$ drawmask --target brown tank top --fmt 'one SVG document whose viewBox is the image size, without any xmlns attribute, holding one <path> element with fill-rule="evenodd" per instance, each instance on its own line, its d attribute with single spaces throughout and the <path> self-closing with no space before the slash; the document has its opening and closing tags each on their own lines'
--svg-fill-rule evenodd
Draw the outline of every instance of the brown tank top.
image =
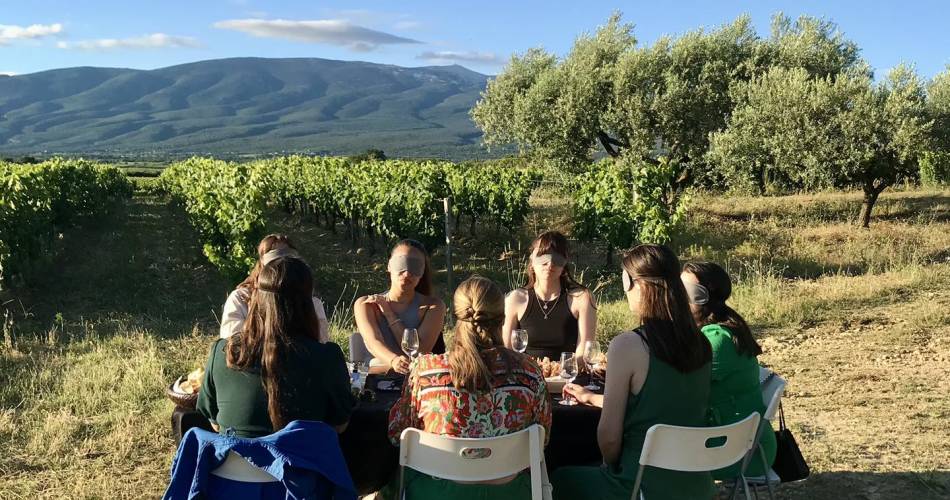
<svg viewBox="0 0 950 500">
<path fill-rule="evenodd" d="M 556 299 L 549 301 L 539 301 L 534 289 L 527 289 L 528 297 L 528 303 L 525 312 L 518 322 L 518 328 L 527 330 L 529 339 L 526 354 L 540 358 L 546 356 L 552 360 L 558 361 L 562 352 L 575 352 L 578 340 L 578 321 L 571 312 L 568 302 L 568 292 L 562 289 L 561 293 Z M 548 309 L 545 313 L 539 303 L 548 305 Z"/>
</svg>

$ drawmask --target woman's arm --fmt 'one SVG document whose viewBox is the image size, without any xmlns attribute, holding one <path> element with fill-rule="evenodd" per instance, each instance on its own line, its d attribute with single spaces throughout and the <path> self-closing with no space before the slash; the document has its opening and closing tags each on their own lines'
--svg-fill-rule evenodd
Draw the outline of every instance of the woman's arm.
<svg viewBox="0 0 950 500">
<path fill-rule="evenodd" d="M 418 329 L 420 348 L 420 353 L 431 353 L 443 329 L 446 310 L 446 306 L 440 299 L 426 297 L 421 307 L 426 308 L 425 315 L 423 320 Z"/>
<path fill-rule="evenodd" d="M 511 332 L 517 327 L 519 320 L 519 315 L 521 307 L 525 301 L 522 289 L 518 288 L 508 293 L 505 299 L 505 317 L 502 329 L 503 342 L 506 348 L 511 348 Z"/>
<path fill-rule="evenodd" d="M 633 392 L 639 392 L 642 383 L 649 365 L 649 354 L 642 340 L 635 333 L 627 333 L 615 337 L 608 350 L 607 372 L 605 386 L 605 392 L 602 398 L 602 411 L 597 431 L 598 442 L 605 464 L 615 464 L 619 461 L 622 450 L 623 426 L 628 399 Z"/>
<path fill-rule="evenodd" d="M 215 352 L 218 346 L 218 341 L 213 342 L 207 359 L 204 373 L 196 404 L 196 410 L 210 421 L 216 432 L 218 429 L 217 418 L 218 410 L 216 396 L 216 390 L 213 377 Z"/>
<path fill-rule="evenodd" d="M 313 296 L 313 302 L 315 311 L 318 321 L 318 338 L 319 342 L 324 343 L 329 342 L 329 325 L 325 310 L 323 303 L 320 298 Z"/>
<path fill-rule="evenodd" d="M 377 323 L 377 315 L 381 314 L 378 306 L 369 297 L 365 296 L 357 299 L 354 305 L 354 314 L 358 330 L 367 348 L 372 355 L 388 366 L 392 367 L 394 362 L 397 358 L 402 357 L 400 353 L 395 353 L 388 348 L 383 340 L 383 335 Z"/>
<path fill-rule="evenodd" d="M 593 341 L 596 337 L 596 309 L 593 296 L 590 291 L 584 290 L 582 293 L 571 296 L 572 300 L 571 309 L 578 322 L 578 340 L 575 355 L 578 360 L 582 360 L 584 356 L 584 349 L 586 341 Z"/>
<path fill-rule="evenodd" d="M 246 294 L 249 291 L 242 289 L 236 289 L 230 293 L 224 305 L 220 324 L 219 333 L 219 338 L 227 338 L 242 331 L 243 327 L 248 311 L 248 306 Z"/>
</svg>

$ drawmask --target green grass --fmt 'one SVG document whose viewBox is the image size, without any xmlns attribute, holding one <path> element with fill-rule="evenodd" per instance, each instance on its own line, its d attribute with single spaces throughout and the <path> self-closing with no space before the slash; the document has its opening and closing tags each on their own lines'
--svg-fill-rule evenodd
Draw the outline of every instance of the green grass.
<svg viewBox="0 0 950 500">
<path fill-rule="evenodd" d="M 870 231 L 851 225 L 860 197 L 855 193 L 763 198 L 697 196 L 684 233 L 674 244 L 684 258 L 722 261 L 738 279 L 733 305 L 748 318 L 766 351 L 761 360 L 789 379 L 785 410 L 814 475 L 809 481 L 781 488 L 781 497 L 808 499 L 867 498 L 945 498 L 950 492 L 950 451 L 945 442 L 950 405 L 950 275 L 950 192 L 929 190 L 886 193 Z M 179 211 L 148 192 L 152 179 L 141 179 L 141 189 L 127 207 L 102 222 L 87 224 L 64 234 L 55 257 L 31 274 L 29 288 L 0 292 L 0 375 L 0 498 L 137 498 L 159 496 L 165 486 L 174 449 L 168 422 L 172 407 L 162 392 L 175 377 L 201 365 L 217 329 L 217 316 L 231 286 L 202 257 L 198 240 Z M 356 295 L 384 289 L 386 251 L 380 243 L 353 249 L 346 236 L 276 212 L 268 229 L 291 234 L 314 269 L 318 287 L 329 307 L 334 338 L 341 341 L 353 328 L 349 305 Z M 472 273 L 487 275 L 508 288 L 520 282 L 525 246 L 543 228 L 570 229 L 567 208 L 558 194 L 547 187 L 536 194 L 528 221 L 516 231 L 496 233 L 486 228 L 475 239 L 462 230 L 454 250 L 455 282 Z M 621 298 L 617 267 L 606 267 L 603 246 L 577 244 L 578 271 L 588 283 L 599 284 L 599 337 L 605 341 L 636 323 Z M 444 270 L 435 276 L 446 298 Z M 434 256 L 435 267 L 442 267 L 444 253 L 440 249 Z"/>
</svg>

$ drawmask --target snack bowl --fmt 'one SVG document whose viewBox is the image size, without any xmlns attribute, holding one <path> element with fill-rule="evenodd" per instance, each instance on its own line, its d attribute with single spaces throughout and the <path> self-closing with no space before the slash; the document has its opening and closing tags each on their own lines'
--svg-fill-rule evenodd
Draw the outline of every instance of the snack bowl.
<svg viewBox="0 0 950 500">
<path fill-rule="evenodd" d="M 567 383 L 567 381 L 559 376 L 553 376 L 551 377 L 546 377 L 545 380 L 548 392 L 554 394 L 560 394 Z"/>
<path fill-rule="evenodd" d="M 186 376 L 181 376 L 166 389 L 166 396 L 178 407 L 186 409 L 195 409 L 199 391 L 198 390 L 191 394 L 179 391 L 179 385 L 187 379 Z"/>
</svg>

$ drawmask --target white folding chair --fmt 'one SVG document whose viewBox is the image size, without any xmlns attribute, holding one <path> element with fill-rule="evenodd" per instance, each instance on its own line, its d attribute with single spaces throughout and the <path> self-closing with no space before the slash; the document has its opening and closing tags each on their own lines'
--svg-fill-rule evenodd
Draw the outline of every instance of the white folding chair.
<svg viewBox="0 0 950 500">
<path fill-rule="evenodd" d="M 524 430 L 503 436 L 487 438 L 457 438 L 433 434 L 412 428 L 405 429 L 401 434 L 399 462 L 400 466 L 399 498 L 403 499 L 405 466 L 435 477 L 454 481 L 479 482 L 500 479 L 519 473 L 525 469 L 530 469 L 532 500 L 551 500 L 551 487 L 547 474 L 543 450 L 544 428 L 536 424 Z"/>
<path fill-rule="evenodd" d="M 261 483 L 278 482 L 277 478 L 266 472 L 262 469 L 252 465 L 243 457 L 233 451 L 229 451 L 224 462 L 217 468 L 209 473 L 215 476 L 235 481 L 253 483 Z"/>
<path fill-rule="evenodd" d="M 639 461 L 640 466 L 638 470 L 632 494 L 630 500 L 637 500 L 640 493 L 640 486 L 645 468 L 649 466 L 683 472 L 702 472 L 715 470 L 732 465 L 746 456 L 753 445 L 760 418 L 758 413 L 754 412 L 746 418 L 731 425 L 712 427 L 685 427 L 662 424 L 656 424 L 647 431 Z M 722 444 L 712 447 L 707 447 L 707 441 L 717 438 L 726 438 Z M 747 487 L 746 498 L 750 498 Z"/>
<path fill-rule="evenodd" d="M 755 445 L 745 458 L 741 467 L 740 475 L 747 489 L 750 484 L 756 491 L 758 497 L 758 488 L 764 485 L 768 490 L 770 500 L 774 500 L 774 486 L 782 481 L 767 462 L 764 451 L 760 442 L 762 429 L 758 429 L 755 440 Z M 783 378 L 768 369 L 760 367 L 760 388 L 766 409 L 762 419 L 772 421 L 776 418 L 787 383 Z M 763 465 L 765 476 L 745 477 L 745 472 L 750 461 L 754 459 L 757 454 Z M 736 489 L 739 487 L 737 481 Z M 732 496 L 736 494 L 735 489 Z"/>
</svg>

